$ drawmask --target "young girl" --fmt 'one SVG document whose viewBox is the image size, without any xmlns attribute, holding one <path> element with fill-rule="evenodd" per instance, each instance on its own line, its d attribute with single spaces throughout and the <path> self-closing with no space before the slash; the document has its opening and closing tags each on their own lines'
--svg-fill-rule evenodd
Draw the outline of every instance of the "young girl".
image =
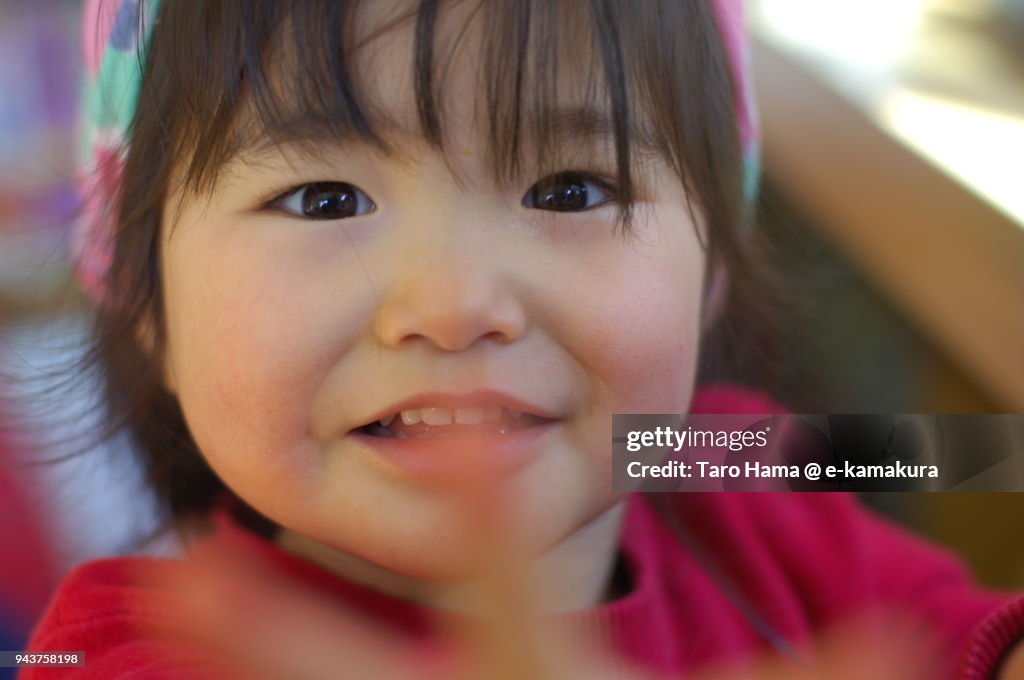
<svg viewBox="0 0 1024 680">
<path fill-rule="evenodd" d="M 757 677 L 796 677 L 809 669 L 851 677 L 1014 678 L 1008 657 L 1024 629 L 1022 599 L 977 590 L 957 561 L 882 522 L 839 494 L 615 495 L 610 488 L 610 426 L 612 413 L 772 412 L 774 404 L 741 390 L 696 386 L 699 361 L 729 340 L 717 333 L 760 281 L 746 226 L 756 175 L 754 120 L 744 60 L 739 0 L 392 1 L 104 0 L 86 8 L 90 133 L 90 221 L 75 245 L 82 283 L 98 302 L 96 358 L 104 371 L 111 413 L 123 415 L 157 493 L 203 571 L 173 562 L 120 557 L 84 565 L 69 576 L 33 635 L 32 651 L 85 651 L 83 667 L 24 671 L 22 678 L 183 678 L 204 673 L 152 632 L 174 619 L 247 677 L 415 677 L 420 649 L 456 620 L 468 631 L 434 674 L 497 672 L 509 677 L 681 676 L 712 667 L 735 666 Z M 873 666 L 891 630 L 891 615 L 927 622 L 936 651 L 922 662 L 910 649 Z M 872 614 L 853 655 L 833 657 L 810 644 L 819 632 Z M 589 642 L 594 657 L 581 659 L 536 633 L 550 624 Z M 789 661 L 755 672 L 752 659 L 770 653 Z"/>
</svg>

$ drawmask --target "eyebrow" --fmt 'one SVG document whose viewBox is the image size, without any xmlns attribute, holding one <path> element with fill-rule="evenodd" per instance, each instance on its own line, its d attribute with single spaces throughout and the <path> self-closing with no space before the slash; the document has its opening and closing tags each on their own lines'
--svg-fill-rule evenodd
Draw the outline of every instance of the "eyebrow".
<svg viewBox="0 0 1024 680">
<path fill-rule="evenodd" d="M 251 161 L 273 152 L 281 146 L 314 151 L 356 143 L 373 144 L 373 139 L 324 116 L 304 117 L 297 116 L 265 127 L 255 120 L 256 129 L 267 132 L 251 142 L 239 144 L 229 160 Z M 613 119 L 603 110 L 590 106 L 557 107 L 541 114 L 550 137 L 567 145 L 587 148 L 602 141 L 614 139 L 615 128 Z M 644 155 L 661 154 L 663 147 L 649 129 L 631 117 L 627 122 L 627 135 L 631 146 Z M 527 116 L 522 123 L 527 141 L 532 131 L 537 128 L 536 121 Z M 419 130 L 406 133 L 419 140 L 425 139 Z M 390 148 L 382 150 L 388 156 L 400 155 Z M 243 124 L 240 134 L 244 136 L 246 128 Z M 388 135 L 384 133 L 380 136 L 386 139 Z"/>
<path fill-rule="evenodd" d="M 615 130 L 613 119 L 603 110 L 588 106 L 558 108 L 547 113 L 552 131 L 556 137 L 585 143 L 603 139 L 613 139 Z M 631 117 L 627 121 L 627 136 L 632 144 L 643 150 L 656 151 L 659 147 L 650 131 Z"/>
</svg>

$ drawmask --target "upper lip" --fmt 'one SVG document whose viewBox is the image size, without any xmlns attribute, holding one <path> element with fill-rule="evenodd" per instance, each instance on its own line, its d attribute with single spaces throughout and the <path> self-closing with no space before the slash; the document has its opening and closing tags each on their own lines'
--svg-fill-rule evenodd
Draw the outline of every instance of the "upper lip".
<svg viewBox="0 0 1024 680">
<path fill-rule="evenodd" d="M 426 392 L 417 394 L 385 408 L 373 415 L 364 425 L 396 415 L 405 410 L 437 407 L 450 409 L 492 406 L 498 406 L 536 416 L 543 419 L 557 419 L 559 416 L 551 410 L 526 400 L 499 390 L 491 389 L 481 389 L 473 391 L 457 393 L 453 392 Z"/>
</svg>

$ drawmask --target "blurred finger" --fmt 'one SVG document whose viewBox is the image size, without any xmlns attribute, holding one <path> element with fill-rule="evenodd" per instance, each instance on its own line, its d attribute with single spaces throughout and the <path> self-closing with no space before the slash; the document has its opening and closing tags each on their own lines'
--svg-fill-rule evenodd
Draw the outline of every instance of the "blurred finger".
<svg viewBox="0 0 1024 680">
<path fill-rule="evenodd" d="M 831 630 L 819 639 L 803 660 L 772 654 L 739 667 L 732 666 L 705 672 L 699 675 L 699 680 L 897 680 L 927 680 L 939 676 L 942 669 L 935 668 L 930 660 L 936 658 L 933 641 L 917 622 L 910 621 L 900 616 L 872 614 L 848 622 Z"/>
<path fill-rule="evenodd" d="M 155 632 L 166 641 L 245 677 L 266 680 L 376 677 L 388 680 L 409 680 L 426 678 L 432 669 L 422 662 L 432 656 L 371 620 L 269 572 L 256 565 L 244 564 L 228 548 L 209 546 L 202 555 L 161 575 L 160 592 L 173 593 L 178 615 L 174 625 Z"/>
</svg>

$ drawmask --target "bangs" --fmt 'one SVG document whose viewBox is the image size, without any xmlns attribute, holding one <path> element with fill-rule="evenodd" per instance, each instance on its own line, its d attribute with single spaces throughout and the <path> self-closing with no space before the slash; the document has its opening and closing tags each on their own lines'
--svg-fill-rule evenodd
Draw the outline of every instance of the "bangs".
<svg viewBox="0 0 1024 680">
<path fill-rule="evenodd" d="M 159 77 L 173 104 L 164 109 L 164 131 L 171 140 L 168 151 L 179 164 L 186 194 L 212 191 L 225 165 L 286 146 L 312 156 L 326 154 L 339 143 L 362 142 L 390 157 L 402 159 L 410 135 L 442 153 L 456 177 L 451 130 L 467 122 L 451 113 L 469 104 L 491 180 L 502 186 L 526 176 L 567 169 L 560 166 L 601 154 L 614 170 L 621 226 L 628 228 L 638 194 L 643 194 L 644 159 L 659 158 L 676 173 L 690 197 L 691 185 L 739 182 L 739 157 L 730 76 L 712 13 L 705 2 L 582 0 L 421 0 L 417 2 L 318 0 L 213 0 L 201 3 L 164 0 L 153 37 L 146 80 Z M 466 59 L 474 72 L 470 92 L 449 76 L 456 59 Z M 410 103 L 399 110 L 381 93 L 405 87 Z M 394 50 L 387 41 L 403 31 L 411 35 Z M 735 168 L 722 168 L 715 158 L 734 158 Z"/>
</svg>

